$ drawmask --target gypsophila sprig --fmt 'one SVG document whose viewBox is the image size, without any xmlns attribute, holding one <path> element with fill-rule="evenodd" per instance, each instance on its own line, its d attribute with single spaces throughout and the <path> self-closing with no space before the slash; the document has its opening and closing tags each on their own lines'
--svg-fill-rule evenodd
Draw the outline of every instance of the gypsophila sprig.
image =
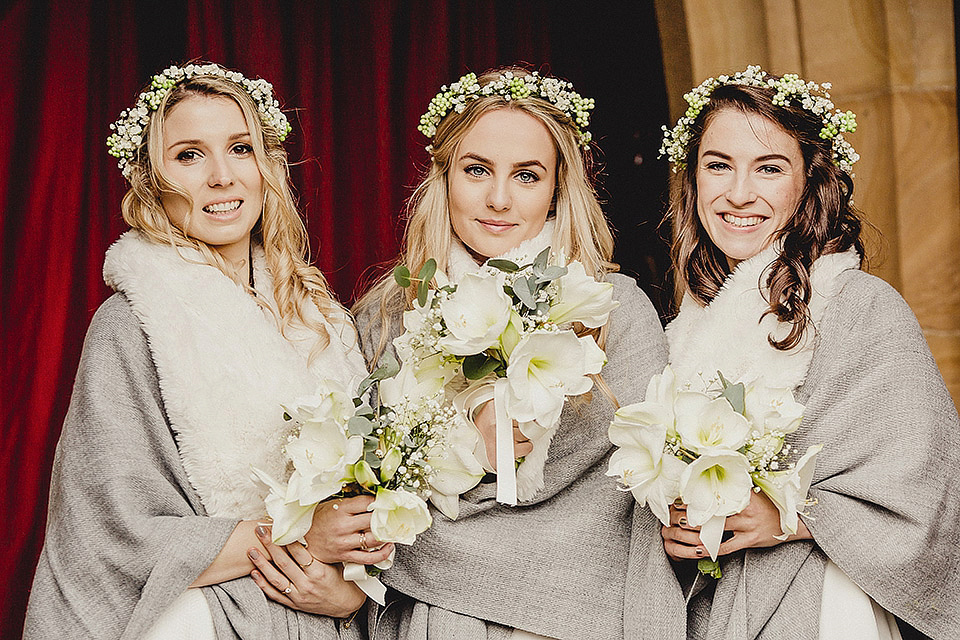
<svg viewBox="0 0 960 640">
<path fill-rule="evenodd" d="M 124 177 L 130 180 L 132 173 L 131 161 L 135 158 L 137 150 L 142 145 L 144 132 L 153 112 L 157 110 L 168 92 L 178 83 L 195 77 L 208 76 L 228 80 L 242 87 L 253 98 L 262 122 L 275 129 L 281 142 L 285 139 L 292 128 L 286 116 L 281 112 L 279 102 L 274 98 L 272 85 L 264 79 L 251 80 L 239 73 L 211 63 L 202 65 L 189 64 L 183 67 L 171 66 L 153 77 L 149 88 L 139 95 L 133 107 L 124 110 L 110 128 L 113 132 L 107 139 L 108 153 L 118 159 L 118 165 Z"/>
<path fill-rule="evenodd" d="M 843 133 L 856 131 L 856 115 L 851 111 L 839 111 L 830 98 L 830 83 L 819 84 L 802 80 L 797 74 L 789 74 L 776 78 L 754 65 L 732 75 L 724 75 L 708 78 L 683 97 L 689 106 L 672 131 L 665 124 L 662 128 L 664 134 L 659 156 L 666 155 L 676 171 L 685 167 L 692 133 L 692 125 L 709 101 L 716 88 L 725 85 L 742 85 L 773 88 L 776 92 L 771 100 L 774 105 L 786 107 L 795 104 L 819 117 L 823 124 L 819 137 L 832 142 L 832 161 L 842 170 L 852 176 L 853 166 L 859 159 L 859 155 L 844 137 Z"/>
<path fill-rule="evenodd" d="M 720 372 L 708 379 L 678 381 L 669 365 L 661 373 L 652 377 L 643 402 L 618 408 L 608 431 L 611 442 L 619 448 L 611 456 L 607 475 L 617 478 L 620 490 L 631 491 L 640 506 L 647 506 L 666 526 L 670 526 L 670 505 L 679 498 L 687 505 L 686 515 L 689 526 L 700 527 L 700 538 L 710 557 L 698 561 L 700 571 L 713 577 L 722 577 L 717 557 L 726 517 L 739 513 L 749 504 L 752 492 L 763 492 L 778 509 L 782 535 L 777 536 L 781 541 L 798 531 L 798 514 L 805 508 L 816 457 L 823 445 L 811 445 L 799 459 L 793 462 L 794 450 L 784 439 L 799 427 L 805 407 L 795 401 L 789 389 L 767 387 L 760 383 L 729 382 Z"/>
<path fill-rule="evenodd" d="M 593 99 L 583 97 L 573 89 L 572 83 L 552 77 L 543 77 L 537 72 L 524 75 L 506 71 L 491 82 L 481 87 L 475 73 L 468 73 L 449 86 L 444 85 L 430 103 L 427 112 L 421 116 L 418 130 L 431 139 L 436 135 L 437 127 L 444 117 L 453 111 L 463 113 L 468 102 L 482 97 L 497 95 L 510 100 L 527 98 L 532 96 L 548 101 L 569 117 L 579 134 L 579 142 L 584 148 L 592 141 L 592 134 L 588 131 L 590 112 L 596 104 Z"/>
</svg>

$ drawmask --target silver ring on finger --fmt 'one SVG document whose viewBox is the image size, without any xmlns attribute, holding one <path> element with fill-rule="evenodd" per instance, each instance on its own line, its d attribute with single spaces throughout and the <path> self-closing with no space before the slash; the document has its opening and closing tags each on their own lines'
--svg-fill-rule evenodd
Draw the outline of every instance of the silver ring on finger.
<svg viewBox="0 0 960 640">
<path fill-rule="evenodd" d="M 359 533 L 360 550 L 367 551 L 370 549 L 367 547 L 365 533 L 362 529 Z"/>
</svg>

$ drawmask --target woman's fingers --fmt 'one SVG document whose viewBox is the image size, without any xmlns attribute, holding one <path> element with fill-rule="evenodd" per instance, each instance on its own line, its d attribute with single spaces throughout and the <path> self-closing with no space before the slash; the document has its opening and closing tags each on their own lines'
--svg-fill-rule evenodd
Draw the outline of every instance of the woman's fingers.
<svg viewBox="0 0 960 640">
<path fill-rule="evenodd" d="M 524 457 L 533 452 L 533 444 L 521 431 L 518 424 L 514 422 L 513 432 L 514 442 L 514 457 L 517 458 Z"/>
<path fill-rule="evenodd" d="M 687 513 L 685 504 L 680 507 L 671 505 L 670 510 L 670 522 L 671 526 L 675 526 L 694 531 L 699 531 L 700 527 L 694 527 L 689 525 Z"/>
<path fill-rule="evenodd" d="M 251 577 L 270 599 L 288 606 L 292 606 L 292 602 L 289 597 L 295 587 L 292 581 L 280 571 L 261 553 L 255 549 L 250 549 L 247 554 L 257 568 L 251 572 Z"/>
<path fill-rule="evenodd" d="M 661 530 L 665 550 L 668 556 L 676 560 L 691 559 L 696 559 L 707 557 L 707 553 L 700 540 L 698 531 L 692 531 L 673 526 L 669 527 L 664 526 Z"/>
</svg>

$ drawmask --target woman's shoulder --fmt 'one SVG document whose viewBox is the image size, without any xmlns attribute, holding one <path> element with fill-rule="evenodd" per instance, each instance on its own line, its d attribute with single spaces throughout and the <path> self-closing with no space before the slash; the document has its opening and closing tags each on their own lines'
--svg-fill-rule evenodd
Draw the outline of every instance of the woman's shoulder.
<svg viewBox="0 0 960 640">
<path fill-rule="evenodd" d="M 128 298 L 121 293 L 115 293 L 102 303 L 92 317 L 87 333 L 84 345 L 85 352 L 91 351 L 117 353 L 121 352 L 128 353 L 145 354 L 149 352 L 146 336 Z"/>
<path fill-rule="evenodd" d="M 877 320 L 887 317 L 899 319 L 907 318 L 916 319 L 908 304 L 897 290 L 883 279 L 858 269 L 850 269 L 840 274 L 837 289 L 835 307 L 837 311 L 858 315 L 868 314 Z"/>
</svg>

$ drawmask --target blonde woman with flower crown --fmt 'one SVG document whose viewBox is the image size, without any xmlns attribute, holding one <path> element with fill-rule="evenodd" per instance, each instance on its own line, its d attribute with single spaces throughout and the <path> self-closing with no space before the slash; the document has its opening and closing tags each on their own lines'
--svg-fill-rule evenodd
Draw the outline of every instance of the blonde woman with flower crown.
<svg viewBox="0 0 960 640">
<path fill-rule="evenodd" d="M 318 513 L 305 542 L 284 549 L 269 544 L 270 528 L 263 523 L 265 490 L 250 479 L 252 466 L 281 478 L 285 466 L 281 448 L 290 432 L 280 406 L 313 391 L 321 375 L 348 380 L 366 374 L 353 325 L 329 292 L 321 272 L 308 264 L 306 232 L 292 199 L 282 141 L 290 130 L 269 85 L 211 64 L 167 68 L 120 118 L 108 143 L 130 185 L 121 207 L 130 229 L 107 251 L 104 279 L 117 292 L 98 309 L 89 330 L 54 464 L 46 538 L 33 586 L 25 626 L 25 638 L 338 638 L 336 618 L 349 616 L 365 599 L 354 584 L 344 582 L 337 561 L 378 562 L 390 554 L 392 544 L 372 553 L 358 548 L 358 533 L 369 529 L 368 498 L 355 498 Z"/>
<path fill-rule="evenodd" d="M 647 538 L 648 552 L 632 555 L 631 580 L 661 584 L 662 588 L 628 603 L 628 627 L 637 637 L 766 639 L 799 638 L 882 640 L 922 637 L 957 638 L 960 629 L 960 427 L 956 411 L 912 311 L 890 285 L 859 270 L 864 256 L 859 215 L 852 205 L 852 167 L 859 157 L 843 134 L 856 128 L 853 113 L 837 111 L 823 87 L 791 75 L 777 77 L 751 66 L 746 71 L 706 81 L 686 96 L 692 108 L 665 137 L 664 151 L 677 168 L 678 186 L 669 208 L 675 234 L 673 251 L 682 301 L 678 317 L 667 327 L 671 365 L 679 381 L 706 380 L 720 371 L 728 380 L 789 389 L 805 408 L 800 428 L 786 438 L 797 452 L 820 444 L 807 505 L 799 504 L 800 517 L 793 534 L 766 493 L 754 492 L 740 512 L 726 518 L 719 554 L 721 579 L 698 575 L 697 562 L 708 554 L 683 505 L 674 506 L 661 538 Z M 728 495 L 718 473 L 715 498 Z M 656 552 L 663 546 L 673 565 Z"/>
<path fill-rule="evenodd" d="M 370 612 L 370 637 L 418 639 L 555 638 L 622 638 L 625 567 L 630 541 L 630 496 L 606 489 L 607 426 L 618 402 L 635 402 L 639 385 L 664 365 L 665 344 L 657 313 L 632 279 L 614 273 L 612 235 L 590 183 L 590 135 L 586 128 L 592 101 L 581 98 L 566 82 L 516 69 L 504 69 L 462 78 L 433 101 L 419 128 L 432 140 L 427 174 L 409 202 L 405 249 L 397 261 L 415 272 L 431 257 L 452 283 L 476 270 L 489 258 L 504 257 L 524 265 L 548 246 L 585 265 L 586 273 L 610 283 L 620 305 L 593 336 L 609 358 L 593 391 L 566 405 L 544 467 L 544 486 L 513 506 L 497 503 L 495 482 L 485 482 L 462 496 L 457 521 L 435 513 L 433 525 L 410 547 L 398 548 L 395 566 L 380 576 L 391 588 L 386 608 Z M 364 351 L 370 363 L 376 362 L 402 329 L 402 313 L 412 307 L 412 292 L 400 288 L 388 276 L 363 297 L 355 310 Z M 487 460 L 496 460 L 493 400 L 481 406 L 473 416 L 482 433 Z M 517 458 L 531 453 L 531 444 L 516 427 L 514 453 Z"/>
</svg>

